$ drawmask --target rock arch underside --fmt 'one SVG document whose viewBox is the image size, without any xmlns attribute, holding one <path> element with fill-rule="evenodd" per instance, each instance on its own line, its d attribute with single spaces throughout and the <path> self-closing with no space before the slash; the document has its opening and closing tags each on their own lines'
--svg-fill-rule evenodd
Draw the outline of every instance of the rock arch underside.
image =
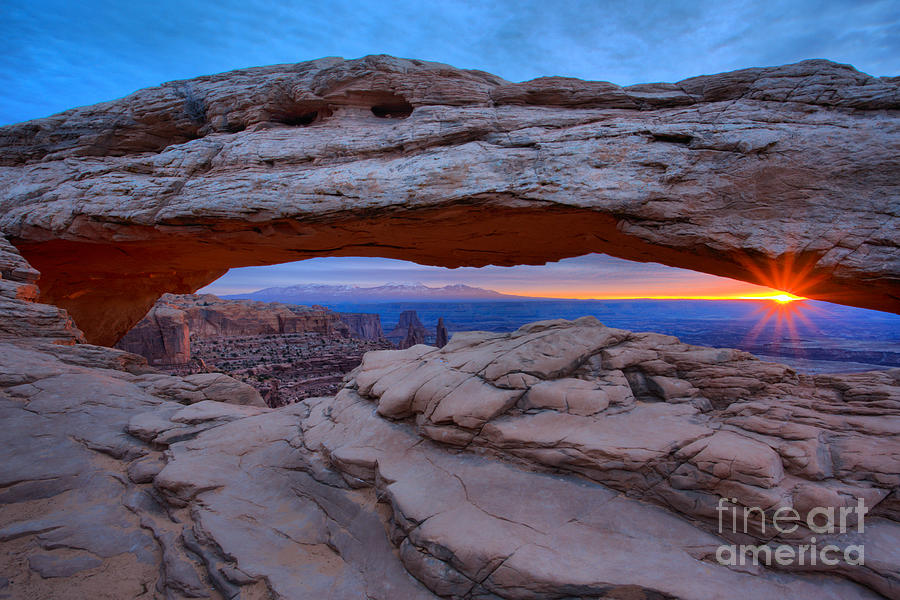
<svg viewBox="0 0 900 600">
<path fill-rule="evenodd" d="M 41 273 L 42 300 L 66 308 L 91 342 L 111 345 L 140 318 L 163 292 L 191 292 L 219 277 L 230 267 L 277 263 L 317 256 L 382 256 L 448 267 L 533 264 L 594 252 L 686 268 L 757 283 L 808 297 L 900 313 L 900 206 L 898 202 L 900 85 L 896 78 L 873 78 L 847 66 L 820 60 L 630 87 L 553 76 L 514 84 L 487 73 L 377 55 L 356 60 L 329 58 L 299 64 L 256 68 L 165 84 L 116 100 L 0 129 L 0 229 Z"/>
<path fill-rule="evenodd" d="M 521 83 L 438 64 L 379 56 L 258 68 L 166 84 L 118 100 L 0 129 L 0 581 L 0 595 L 21 598 L 492 600 L 781 598 L 844 600 L 900 597 L 900 369 L 844 374 L 805 374 L 737 350 L 689 345 L 671 336 L 609 328 L 591 317 L 531 323 L 511 333 L 456 332 L 446 345 L 367 352 L 335 394 L 267 407 L 258 390 L 221 372 L 170 375 L 149 367 L 145 358 L 111 346 L 163 292 L 192 292 L 234 267 L 330 255 L 383 256 L 447 266 L 536 263 L 597 251 L 724 275 L 831 301 L 900 313 L 898 78 L 875 78 L 825 60 L 628 87 L 554 77 Z M 716 555 L 723 545 L 809 546 L 855 557 L 831 564 L 722 565 Z M 771 516 L 784 507 L 806 519 L 819 508 L 850 513 L 849 531 L 773 530 Z M 318 318 L 301 307 L 253 303 L 269 320 Z M 209 298 L 172 296 L 153 313 L 186 319 L 175 304 L 207 306 Z M 862 503 L 868 509 L 862 529 L 852 509 Z"/>
</svg>

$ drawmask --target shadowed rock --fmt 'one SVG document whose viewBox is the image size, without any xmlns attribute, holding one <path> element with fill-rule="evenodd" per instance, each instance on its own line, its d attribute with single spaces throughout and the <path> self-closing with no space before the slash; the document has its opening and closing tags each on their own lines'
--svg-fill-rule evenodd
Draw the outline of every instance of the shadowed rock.
<svg viewBox="0 0 900 600">
<path fill-rule="evenodd" d="M 394 329 L 387 333 L 385 337 L 398 347 L 407 348 L 420 343 L 424 343 L 426 335 L 426 329 L 419 319 L 415 310 L 404 310 L 399 316 L 398 323 Z"/>
<path fill-rule="evenodd" d="M 440 348 L 444 346 L 448 343 L 448 333 L 446 328 L 442 316 L 438 321 L 436 328 L 436 332 L 435 345 Z"/>
<path fill-rule="evenodd" d="M 340 320 L 349 327 L 349 334 L 353 337 L 366 340 L 379 341 L 385 338 L 382 328 L 380 316 L 378 314 L 366 313 L 338 313 Z"/>
</svg>

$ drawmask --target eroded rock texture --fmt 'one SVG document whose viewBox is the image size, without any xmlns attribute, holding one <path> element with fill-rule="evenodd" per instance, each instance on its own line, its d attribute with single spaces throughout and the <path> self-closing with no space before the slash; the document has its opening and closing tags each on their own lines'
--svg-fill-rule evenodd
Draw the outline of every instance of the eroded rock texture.
<svg viewBox="0 0 900 600">
<path fill-rule="evenodd" d="M 593 252 L 672 265 L 758 283 L 810 297 L 897 312 L 900 279 L 898 177 L 900 170 L 899 85 L 896 78 L 873 78 L 845 65 L 816 61 L 627 87 L 555 77 L 513 84 L 489 74 L 418 61 L 376 56 L 350 61 L 335 58 L 251 69 L 165 84 L 118 100 L 0 129 L 0 228 L 42 273 L 42 298 L 69 311 L 91 342 L 111 345 L 142 317 L 162 292 L 192 292 L 232 267 L 290 261 L 321 255 L 394 257 L 442 266 L 533 264 Z"/>
<path fill-rule="evenodd" d="M 900 484 L 900 369 L 861 375 L 799 375 L 784 365 L 763 362 L 743 351 L 683 345 L 675 337 L 607 328 L 590 316 L 574 322 L 561 320 L 532 323 L 511 334 L 459 333 L 442 350 L 422 345 L 402 351 L 368 353 L 337 401 L 376 400 L 378 415 L 414 424 L 420 435 L 449 446 L 494 455 L 532 469 L 576 473 L 627 494 L 673 509 L 710 531 L 719 530 L 719 498 L 729 498 L 726 534 L 768 542 L 805 543 L 812 537 L 839 547 L 862 542 L 879 557 L 863 567 L 842 567 L 837 570 L 892 597 L 900 593 L 900 523 L 897 489 Z M 813 507 L 854 507 L 861 499 L 870 510 L 864 535 L 825 536 L 807 528 L 782 536 L 756 511 L 745 524 L 743 507 L 760 507 L 770 515 L 781 507 L 794 508 L 804 520 Z M 733 527 L 731 510 L 737 511 L 737 528 Z"/>
<path fill-rule="evenodd" d="M 0 592 L 15 598 L 120 598 L 452 599 L 669 598 L 711 600 L 731 597 L 822 599 L 896 597 L 900 569 L 898 519 L 898 372 L 805 377 L 737 351 L 687 346 L 670 337 L 608 329 L 591 319 L 537 323 L 512 334 L 456 334 L 443 350 L 420 345 L 406 350 L 370 353 L 336 397 L 312 398 L 278 409 L 240 404 L 241 383 L 219 374 L 211 380 L 155 374 L 140 356 L 83 343 L 63 311 L 29 324 L 28 334 L 13 334 L 6 321 L 36 309 L 29 287 L 37 273 L 10 247 L 0 244 L 0 283 L 26 292 L 4 297 L 0 349 L 0 564 Z M 862 498 L 872 507 L 863 535 L 831 540 L 836 544 L 865 543 L 866 567 L 728 568 L 712 558 L 723 539 L 711 529 L 711 500 L 717 493 L 762 506 L 841 506 Z M 752 526 L 747 540 L 765 541 Z"/>
</svg>

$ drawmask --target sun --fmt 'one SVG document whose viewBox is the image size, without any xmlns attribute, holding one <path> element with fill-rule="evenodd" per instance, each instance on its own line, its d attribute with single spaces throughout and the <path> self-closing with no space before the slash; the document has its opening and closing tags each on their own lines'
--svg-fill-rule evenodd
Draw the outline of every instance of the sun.
<svg viewBox="0 0 900 600">
<path fill-rule="evenodd" d="M 805 300 L 807 298 L 787 292 L 779 291 L 777 293 L 759 294 L 744 296 L 739 296 L 735 299 L 748 300 L 770 300 L 779 304 L 788 304 L 796 301 Z"/>
<path fill-rule="evenodd" d="M 786 304 L 802 298 L 795 297 L 789 294 L 783 293 L 784 294 L 779 294 L 771 296 L 770 299 L 781 304 Z"/>
</svg>

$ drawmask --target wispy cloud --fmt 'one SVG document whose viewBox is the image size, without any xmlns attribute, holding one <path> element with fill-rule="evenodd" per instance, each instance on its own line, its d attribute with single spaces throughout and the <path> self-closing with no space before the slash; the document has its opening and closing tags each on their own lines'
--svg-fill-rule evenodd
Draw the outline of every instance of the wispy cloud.
<svg viewBox="0 0 900 600">
<path fill-rule="evenodd" d="M 165 81 L 257 65 L 303 61 L 324 56 L 356 57 L 373 53 L 386 53 L 487 70 L 514 81 L 555 74 L 627 84 L 649 81 L 672 81 L 699 74 L 820 57 L 848 63 L 878 76 L 900 73 L 900 13 L 894 0 L 693 1 L 621 1 L 575 0 L 555 2 L 528 0 L 488 2 L 399 0 L 307 2 L 160 0 L 153 2 L 40 0 L 18 3 L 5 0 L 0 3 L 0 125 L 34 118 L 76 106 L 112 99 Z"/>
</svg>

